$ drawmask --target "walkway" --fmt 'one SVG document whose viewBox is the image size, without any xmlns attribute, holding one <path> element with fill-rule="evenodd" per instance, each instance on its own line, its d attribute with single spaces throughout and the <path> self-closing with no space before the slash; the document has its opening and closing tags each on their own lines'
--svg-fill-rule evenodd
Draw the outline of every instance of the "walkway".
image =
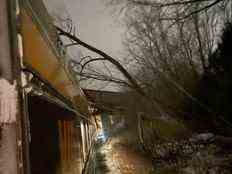
<svg viewBox="0 0 232 174">
<path fill-rule="evenodd" d="M 100 157 L 101 155 L 102 164 L 100 164 L 101 168 L 95 173 L 100 174 L 148 174 L 152 167 L 150 161 L 140 154 L 132 150 L 132 148 L 127 146 L 126 144 L 122 143 L 120 138 L 112 137 L 114 138 L 111 138 L 104 144 L 100 147 L 99 148 L 98 155 L 96 156 Z"/>
</svg>

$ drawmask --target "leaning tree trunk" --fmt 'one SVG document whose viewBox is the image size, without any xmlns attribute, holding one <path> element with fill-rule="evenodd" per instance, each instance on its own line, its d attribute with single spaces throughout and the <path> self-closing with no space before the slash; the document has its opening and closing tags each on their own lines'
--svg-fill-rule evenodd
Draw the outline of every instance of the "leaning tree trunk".
<svg viewBox="0 0 232 174">
<path fill-rule="evenodd" d="M 128 81 L 130 83 L 130 87 L 135 91 L 142 97 L 145 98 L 151 102 L 153 102 L 152 103 L 161 116 L 162 116 L 164 112 L 160 104 L 158 99 L 153 96 L 152 98 L 147 94 L 129 72 L 125 69 L 123 65 L 121 65 L 119 61 L 118 61 L 114 58 L 101 50 L 98 49 L 81 40 L 77 37 L 68 32 L 67 32 L 62 29 L 58 27 L 55 28 L 59 31 L 59 35 L 64 36 L 76 42 L 76 45 L 79 45 L 101 56 L 107 61 L 114 65 L 124 76 Z M 99 59 L 102 60 L 102 58 Z"/>
</svg>

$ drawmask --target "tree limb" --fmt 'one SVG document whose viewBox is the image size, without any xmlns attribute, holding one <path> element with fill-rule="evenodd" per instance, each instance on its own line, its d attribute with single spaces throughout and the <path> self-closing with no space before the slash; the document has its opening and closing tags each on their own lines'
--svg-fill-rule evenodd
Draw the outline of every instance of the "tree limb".
<svg viewBox="0 0 232 174">
<path fill-rule="evenodd" d="M 102 51 L 84 42 L 75 36 L 71 34 L 56 26 L 55 26 L 58 31 L 59 31 L 59 35 L 68 37 L 69 38 L 76 42 L 83 47 L 88 49 L 89 50 L 94 52 L 101 56 L 112 64 L 121 72 L 131 85 L 130 86 L 139 94 L 145 98 L 149 100 L 153 103 L 154 107 L 156 108 L 160 115 L 163 115 L 164 112 L 160 105 L 156 100 L 155 98 L 151 99 L 151 97 L 145 93 L 141 87 L 137 82 L 130 74 L 119 62 L 109 55 Z"/>
<path fill-rule="evenodd" d="M 134 87 L 136 91 L 140 94 L 144 96 L 146 96 L 145 94 L 136 81 L 128 72 L 121 64 L 112 57 L 107 54 L 104 52 L 80 40 L 80 39 L 73 35 L 68 32 L 67 32 L 62 29 L 58 27 L 56 27 L 59 32 L 60 35 L 63 35 L 69 38 L 70 38 L 76 42 L 80 45 L 100 55 L 108 61 L 117 67 L 118 69 L 126 78 Z"/>
<path fill-rule="evenodd" d="M 163 7 L 174 6 L 181 5 L 185 5 L 197 3 L 204 2 L 209 2 L 213 0 L 194 0 L 180 1 L 182 0 L 168 3 L 160 3 L 147 1 L 135 0 L 129 0 L 129 3 L 133 3 L 133 4 L 146 6 L 161 7 L 161 8 Z"/>
</svg>

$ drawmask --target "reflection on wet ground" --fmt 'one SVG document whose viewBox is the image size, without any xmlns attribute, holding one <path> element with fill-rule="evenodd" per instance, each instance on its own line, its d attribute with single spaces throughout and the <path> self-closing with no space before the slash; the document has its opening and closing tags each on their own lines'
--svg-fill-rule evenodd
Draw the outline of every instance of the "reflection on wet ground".
<svg viewBox="0 0 232 174">
<path fill-rule="evenodd" d="M 117 137 L 110 137 L 105 143 L 101 143 L 99 142 L 96 147 L 96 174 L 148 174 L 152 167 L 151 162 L 145 158 L 142 154 L 137 153 L 137 152 L 131 149 L 134 149 L 130 147 L 124 143 L 120 137 L 116 136 Z"/>
</svg>

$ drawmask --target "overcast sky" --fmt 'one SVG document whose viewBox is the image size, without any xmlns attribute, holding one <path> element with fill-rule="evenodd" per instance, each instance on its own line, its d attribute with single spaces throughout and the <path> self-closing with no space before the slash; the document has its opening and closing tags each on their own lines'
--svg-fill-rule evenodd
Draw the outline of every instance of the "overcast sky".
<svg viewBox="0 0 232 174">
<path fill-rule="evenodd" d="M 123 33 L 123 27 L 119 25 L 117 21 L 117 17 L 112 14 L 112 9 L 106 6 L 106 0 L 44 0 L 50 13 L 54 14 L 54 13 L 62 15 L 68 12 L 72 18 L 74 23 L 78 29 L 78 33 L 80 34 L 80 38 L 90 44 L 105 51 L 110 54 L 118 57 L 122 51 L 121 37 Z"/>
<path fill-rule="evenodd" d="M 78 32 L 80 39 L 98 48 L 115 57 L 119 58 L 123 55 L 122 36 L 125 29 L 119 24 L 118 17 L 113 13 L 113 9 L 106 5 L 106 0 L 43 0 L 48 10 L 51 15 L 65 16 L 68 13 L 71 17 L 73 21 L 75 26 L 77 26 Z M 117 87 L 110 85 L 107 86 L 101 83 L 96 82 L 89 85 L 88 83 L 87 88 L 93 88 L 100 89 L 104 86 L 104 90 L 115 90 Z M 73 58 L 79 58 L 80 52 L 77 48 L 73 52 L 73 48 L 71 53 Z M 83 57 L 89 55 L 93 56 L 95 54 L 91 54 L 84 49 L 82 49 L 81 52 Z M 111 73 L 119 75 L 118 71 L 114 71 Z M 86 86 L 84 82 L 84 87 Z"/>
</svg>

